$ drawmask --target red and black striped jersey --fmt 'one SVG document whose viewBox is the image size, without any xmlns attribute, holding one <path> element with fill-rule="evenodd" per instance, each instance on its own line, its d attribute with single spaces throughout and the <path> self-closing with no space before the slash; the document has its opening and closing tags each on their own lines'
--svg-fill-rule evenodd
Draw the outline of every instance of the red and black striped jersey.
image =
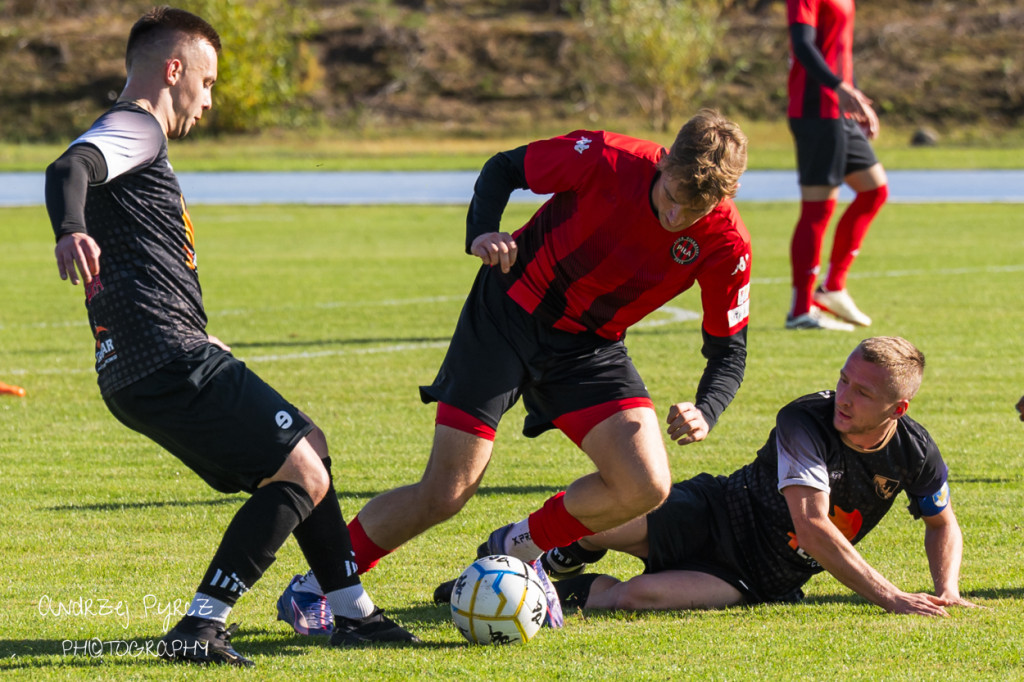
<svg viewBox="0 0 1024 682">
<path fill-rule="evenodd" d="M 824 65 L 841 81 L 853 85 L 853 69 L 852 54 L 855 8 L 854 0 L 787 0 L 787 23 L 791 28 L 795 23 L 813 27 L 815 36 L 814 46 L 824 59 Z M 830 83 L 824 83 L 812 76 L 807 67 L 798 57 L 791 40 L 790 69 L 788 83 L 789 107 L 788 118 L 837 119 L 841 116 L 837 94 Z"/>
<path fill-rule="evenodd" d="M 748 321 L 751 254 L 750 238 L 734 203 L 727 198 L 708 215 L 680 232 L 668 232 L 661 224 L 651 201 L 651 188 L 659 173 L 656 164 L 667 150 L 655 143 L 609 132 L 580 130 L 566 135 L 530 143 L 525 152 L 525 180 L 534 192 L 553 195 L 514 236 L 518 251 L 516 263 L 508 274 L 496 273 L 512 300 L 554 328 L 572 333 L 591 332 L 612 340 L 621 339 L 628 328 L 698 282 L 701 289 L 704 330 L 715 337 L 728 337 L 744 329 Z"/>
</svg>

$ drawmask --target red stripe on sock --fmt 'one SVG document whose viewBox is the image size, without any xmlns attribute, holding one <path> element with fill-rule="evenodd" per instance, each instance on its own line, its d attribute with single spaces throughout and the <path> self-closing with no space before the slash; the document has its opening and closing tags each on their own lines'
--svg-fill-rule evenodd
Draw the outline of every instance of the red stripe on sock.
<svg viewBox="0 0 1024 682">
<path fill-rule="evenodd" d="M 802 201 L 801 206 L 801 213 L 792 238 L 790 251 L 793 298 L 790 314 L 795 317 L 809 312 L 815 283 L 820 263 L 821 246 L 830 220 L 836 205 L 836 200 L 831 199 L 824 201 Z"/>
<path fill-rule="evenodd" d="M 438 402 L 435 424 L 442 425 L 494 442 L 496 434 L 495 429 L 486 424 L 479 419 L 449 404 Z"/>
<path fill-rule="evenodd" d="M 635 397 L 611 401 L 587 408 L 567 413 L 553 420 L 553 424 L 575 443 L 578 447 L 582 447 L 582 441 L 594 426 L 616 413 L 630 409 L 640 407 L 654 408 L 653 403 L 648 397 Z"/>
<path fill-rule="evenodd" d="M 370 539 L 363 528 L 357 515 L 348 525 L 348 530 L 359 574 L 363 574 L 376 566 L 380 559 L 394 551 L 381 548 Z"/>
<path fill-rule="evenodd" d="M 528 516 L 528 523 L 532 541 L 543 551 L 567 545 L 581 538 L 594 533 L 566 510 L 564 503 L 564 492 L 560 492 L 547 500 L 541 508 Z"/>
</svg>

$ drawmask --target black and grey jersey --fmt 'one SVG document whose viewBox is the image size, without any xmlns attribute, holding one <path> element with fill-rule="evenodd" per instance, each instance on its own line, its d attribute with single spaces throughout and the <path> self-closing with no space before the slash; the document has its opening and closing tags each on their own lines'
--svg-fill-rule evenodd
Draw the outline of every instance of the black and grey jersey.
<svg viewBox="0 0 1024 682">
<path fill-rule="evenodd" d="M 105 396 L 159 369 L 174 358 L 207 342 L 205 311 L 198 277 L 193 226 L 177 179 L 167 158 L 167 141 L 161 126 L 150 113 L 131 102 L 122 102 L 101 116 L 89 130 L 71 144 L 91 144 L 103 154 L 108 170 L 106 179 L 89 187 L 85 210 L 86 231 L 101 246 L 100 273 L 86 288 L 86 305 L 96 344 L 96 368 L 101 391 Z"/>
<path fill-rule="evenodd" d="M 870 532 L 890 509 L 902 490 L 910 500 L 909 510 L 916 515 L 917 499 L 934 495 L 947 482 L 948 470 L 935 443 L 923 427 L 907 416 L 898 419 L 890 436 L 879 448 L 867 452 L 846 442 L 833 426 L 835 398 L 833 391 L 824 391 L 794 400 L 778 413 L 776 424 L 754 462 L 730 475 L 727 486 L 727 501 L 732 522 L 737 531 L 749 574 L 761 583 L 758 587 L 767 597 L 782 595 L 802 585 L 812 575 L 823 570 L 800 546 L 782 489 L 789 485 L 805 485 L 822 490 L 830 495 L 830 519 L 853 545 Z"/>
</svg>

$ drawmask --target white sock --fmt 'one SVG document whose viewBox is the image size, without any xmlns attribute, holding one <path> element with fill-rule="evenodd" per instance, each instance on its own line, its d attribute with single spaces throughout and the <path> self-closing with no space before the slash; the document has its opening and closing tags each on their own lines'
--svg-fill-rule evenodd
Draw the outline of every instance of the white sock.
<svg viewBox="0 0 1024 682">
<path fill-rule="evenodd" d="M 334 615 L 354 619 L 359 619 L 370 615 L 376 608 L 373 602 L 360 583 L 352 586 L 332 591 L 326 594 L 328 602 Z"/>
<path fill-rule="evenodd" d="M 197 593 L 186 612 L 189 615 L 205 619 L 226 623 L 227 618 L 233 607 L 224 602 L 202 593 Z"/>
<path fill-rule="evenodd" d="M 533 542 L 529 527 L 528 519 L 524 519 L 514 524 L 504 538 L 504 550 L 506 554 L 527 562 L 535 560 L 542 554 L 542 550 Z"/>
<path fill-rule="evenodd" d="M 303 592 L 320 595 L 324 595 L 322 589 L 317 579 L 312 570 L 310 570 L 296 582 L 294 590 L 298 592 Z"/>
</svg>

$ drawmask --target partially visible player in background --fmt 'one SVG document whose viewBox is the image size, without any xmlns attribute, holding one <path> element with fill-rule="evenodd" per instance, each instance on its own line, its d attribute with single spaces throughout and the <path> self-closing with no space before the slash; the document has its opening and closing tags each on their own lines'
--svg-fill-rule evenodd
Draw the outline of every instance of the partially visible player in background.
<svg viewBox="0 0 1024 682">
<path fill-rule="evenodd" d="M 791 241 L 791 259 L 793 296 L 786 322 L 787 329 L 822 329 L 852 331 L 853 325 L 869 326 L 872 320 L 858 308 L 847 291 L 846 277 L 874 218 L 888 197 L 887 177 L 868 140 L 876 138 L 880 125 L 870 99 L 854 86 L 852 49 L 855 6 L 853 0 L 787 0 L 787 12 L 792 53 L 788 89 L 789 94 L 788 119 L 796 146 L 802 210 Z M 823 240 L 839 196 L 839 188 L 845 181 L 857 194 L 837 224 L 828 271 L 819 285 L 817 281 Z M 822 314 L 823 310 L 834 314 L 838 320 Z"/>
<path fill-rule="evenodd" d="M 929 433 L 906 413 L 921 382 L 925 357 L 909 342 L 899 337 L 874 337 L 860 343 L 841 368 L 835 392 L 824 391 L 799 398 L 779 411 L 774 428 L 753 462 L 727 477 L 704 474 L 675 485 L 666 503 L 643 518 L 546 553 L 542 562 L 553 577 L 568 576 L 555 586 L 566 607 L 631 610 L 701 609 L 767 602 L 795 602 L 803 597 L 802 585 L 823 570 L 866 599 L 892 613 L 944 616 L 948 605 L 974 606 L 959 595 L 963 537 L 950 501 L 947 467 Z M 907 494 L 911 514 L 924 522 L 924 543 L 935 594 L 903 592 L 872 567 L 855 548 L 892 507 L 900 491 Z M 609 548 L 643 558 L 646 572 L 623 583 L 610 575 L 579 574 L 585 564 L 600 559 Z M 440 587 L 437 599 L 452 591 L 449 583 Z"/>
<path fill-rule="evenodd" d="M 232 648 L 226 620 L 237 599 L 257 582 L 289 535 L 294 534 L 336 615 L 331 643 L 340 646 L 383 641 L 409 641 L 415 638 L 383 615 L 363 589 L 351 558 L 351 547 L 334 488 L 325 436 L 308 418 L 231 355 L 226 345 L 208 334 L 198 275 L 193 224 L 167 156 L 167 139 L 183 138 L 212 106 L 212 88 L 217 78 L 220 37 L 206 21 L 184 10 L 159 7 L 142 16 L 131 29 L 126 52 L 127 82 L 116 104 L 46 170 L 46 203 L 57 242 L 55 252 L 60 278 L 84 284 L 86 308 L 95 340 L 96 367 L 101 395 L 116 419 L 165 447 L 217 491 L 251 493 L 227 529 L 186 614 L 160 642 L 159 653 L 170 660 L 252 665 Z"/>
<path fill-rule="evenodd" d="M 680 402 L 668 409 L 668 437 L 682 445 L 703 440 L 736 394 L 744 375 L 751 267 L 750 238 L 732 199 L 746 165 L 746 138 L 737 126 L 714 111 L 702 110 L 681 128 L 670 151 L 655 143 L 609 132 L 582 130 L 497 154 L 482 167 L 468 212 L 465 251 L 483 262 L 459 319 L 449 349 L 432 385 L 420 387 L 422 401 L 438 403 L 432 452 L 421 481 L 374 497 L 349 525 L 359 570 L 367 570 L 403 543 L 458 513 L 479 487 L 491 457 L 499 420 L 522 397 L 527 413 L 523 432 L 531 438 L 553 428 L 561 429 L 594 462 L 595 470 L 552 497 L 528 517 L 494 532 L 478 551 L 533 561 L 544 551 L 644 514 L 662 502 L 672 486 L 668 460 L 653 403 L 622 342 L 629 327 L 698 282 L 703 306 L 702 353 L 706 362 L 693 402 Z M 500 222 L 510 194 L 518 187 L 553 196 L 514 234 L 501 231 Z"/>
<path fill-rule="evenodd" d="M 1024 397 L 1023 395 L 1016 405 L 1016 408 L 1019 413 L 1021 421 L 1024 421 Z"/>
</svg>

